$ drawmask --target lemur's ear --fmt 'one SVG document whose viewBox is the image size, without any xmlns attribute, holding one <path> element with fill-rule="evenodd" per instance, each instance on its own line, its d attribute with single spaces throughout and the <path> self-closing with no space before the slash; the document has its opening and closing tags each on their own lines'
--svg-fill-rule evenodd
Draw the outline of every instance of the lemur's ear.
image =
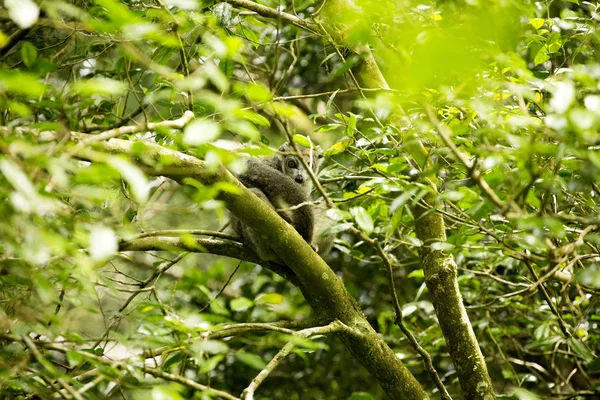
<svg viewBox="0 0 600 400">
<path fill-rule="evenodd" d="M 324 158 L 324 153 L 323 155 L 322 149 L 320 145 L 317 145 L 315 149 L 317 154 L 317 158 L 321 159 Z"/>
<path fill-rule="evenodd" d="M 279 148 L 278 151 L 283 152 L 287 152 L 289 149 L 289 143 L 285 142 L 287 143 L 282 144 Z"/>
</svg>

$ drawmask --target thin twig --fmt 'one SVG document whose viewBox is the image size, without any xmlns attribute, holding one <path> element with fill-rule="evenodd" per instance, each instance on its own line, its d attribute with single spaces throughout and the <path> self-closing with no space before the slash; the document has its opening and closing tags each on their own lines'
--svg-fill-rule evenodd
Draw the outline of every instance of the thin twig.
<svg viewBox="0 0 600 400">
<path fill-rule="evenodd" d="M 283 120 L 280 120 L 283 126 L 289 142 L 293 149 L 297 157 L 309 175 L 310 179 L 312 180 L 320 194 L 322 195 L 326 203 L 328 208 L 333 208 L 335 207 L 333 203 L 329 198 L 326 193 L 323 187 L 316 176 L 315 172 L 313 170 L 308 164 L 302 155 L 296 143 L 294 142 L 292 133 L 290 132 L 288 122 Z M 311 153 L 313 150 L 311 148 Z"/>
<path fill-rule="evenodd" d="M 231 281 L 233 277 L 240 267 L 242 262 L 242 260 L 240 260 L 237 265 L 234 269 L 229 276 L 227 280 L 213 299 L 212 299 L 203 307 L 198 311 L 198 313 L 202 313 L 205 309 L 209 307 L 213 301 L 217 299 L 223 292 L 229 284 Z"/>
<path fill-rule="evenodd" d="M 199 391 L 205 391 L 210 393 L 215 396 L 223 398 L 227 400 L 240 400 L 240 399 L 226 392 L 203 385 L 179 375 L 168 373 L 158 368 L 154 368 L 146 366 L 135 367 L 155 377 L 169 381 L 178 383 Z M 60 346 L 50 342 L 38 340 L 34 341 L 30 338 L 26 336 L 18 336 L 0 332 L 0 339 L 25 344 L 32 352 L 36 358 L 39 357 L 44 360 L 38 346 L 65 354 L 72 351 L 77 351 L 72 348 Z M 79 352 L 83 357 L 125 372 L 131 373 L 131 360 L 125 360 L 113 361 L 101 356 L 88 352 Z M 138 356 L 135 356 L 136 361 Z"/>
<path fill-rule="evenodd" d="M 167 236 L 194 235 L 201 235 L 214 237 L 231 240 L 238 241 L 240 237 L 233 235 L 217 231 L 206 230 L 192 229 L 170 229 L 168 230 L 157 230 L 144 232 L 127 239 L 127 241 L 131 241 L 148 237 L 163 236 Z"/>
<path fill-rule="evenodd" d="M 125 126 L 105 131 L 95 135 L 90 135 L 85 139 L 81 141 L 86 144 L 103 141 L 125 135 L 142 132 L 155 130 L 159 128 L 168 128 L 181 129 L 194 118 L 194 113 L 188 110 L 184 112 L 183 116 L 175 120 L 169 120 L 153 123 L 141 124 L 143 125 Z"/>
<path fill-rule="evenodd" d="M 394 309 L 396 316 L 395 322 L 407 338 L 413 347 L 420 355 L 427 371 L 440 392 L 442 399 L 451 400 L 452 398 L 445 387 L 433 365 L 431 357 L 425 349 L 420 345 L 415 337 L 403 323 L 402 311 L 395 287 L 392 264 L 387 254 L 383 249 L 377 239 L 372 239 L 367 236 L 361 231 L 355 228 L 351 228 L 351 231 L 356 234 L 364 241 L 374 246 L 377 252 L 381 258 L 386 269 L 386 275 Z"/>
<path fill-rule="evenodd" d="M 252 381 L 249 386 L 245 389 L 242 395 L 242 400 L 253 400 L 255 391 L 258 387 L 268 376 L 287 356 L 295 346 L 296 342 L 290 341 L 283 347 L 267 365 Z M 314 335 L 321 335 L 345 330 L 347 327 L 337 320 L 326 326 L 310 328 L 296 332 L 293 335 L 298 337 L 307 338 Z"/>
<path fill-rule="evenodd" d="M 463 153 L 459 149 L 452 141 L 450 128 L 440 122 L 430 106 L 426 105 L 424 106 L 430 121 L 434 126 L 438 132 L 441 139 L 451 150 L 458 159 L 466 168 L 469 175 L 477 184 L 490 200 L 500 209 L 504 209 L 507 205 L 494 191 L 483 178 L 480 170 L 476 167 L 476 163 L 472 161 Z M 508 205 L 513 212 L 522 213 L 522 211 L 518 205 L 512 201 L 508 201 Z"/>
<path fill-rule="evenodd" d="M 226 2 L 255 12 L 264 17 L 283 20 L 312 33 L 317 33 L 317 29 L 312 22 L 300 18 L 294 15 L 277 10 L 278 9 L 271 8 L 249 0 L 226 0 Z"/>
</svg>

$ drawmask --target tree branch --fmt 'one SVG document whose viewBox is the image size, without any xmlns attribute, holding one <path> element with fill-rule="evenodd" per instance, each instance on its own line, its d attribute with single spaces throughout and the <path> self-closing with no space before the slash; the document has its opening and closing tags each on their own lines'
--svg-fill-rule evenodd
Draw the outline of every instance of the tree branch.
<svg viewBox="0 0 600 400">
<path fill-rule="evenodd" d="M 204 392 L 205 391 L 222 398 L 229 400 L 240 400 L 240 399 L 226 392 L 208 387 L 179 375 L 168 373 L 158 368 L 147 367 L 146 365 L 138 367 L 144 372 L 161 379 L 182 384 L 195 390 Z M 50 364 L 45 358 L 39 349 L 42 348 L 59 352 L 65 354 L 72 351 L 77 351 L 75 349 L 61 346 L 50 342 L 39 340 L 34 340 L 26 336 L 21 337 L 10 334 L 0 333 L 0 339 L 6 340 L 26 345 L 31 350 L 41 363 Z M 131 368 L 130 360 L 125 360 L 113 361 L 89 352 L 79 352 L 80 355 L 101 364 L 109 366 L 129 373 Z"/>
<path fill-rule="evenodd" d="M 275 19 L 280 19 L 290 23 L 293 25 L 313 33 L 317 33 L 317 27 L 312 23 L 306 20 L 300 18 L 294 15 L 247 0 L 225 0 L 227 3 L 253 11 L 264 17 Z"/>
<path fill-rule="evenodd" d="M 287 356 L 295 346 L 295 342 L 291 341 L 284 346 L 258 375 L 254 378 L 250 384 L 244 391 L 242 395 L 242 400 L 253 400 L 255 391 L 258 387 L 268 376 Z M 315 327 L 291 333 L 293 334 L 291 335 L 303 338 L 307 338 L 314 335 L 323 335 L 341 331 L 348 328 L 336 320 L 326 326 L 320 327 Z"/>
<path fill-rule="evenodd" d="M 228 240 L 221 240 L 206 238 L 196 238 L 192 241 L 183 239 L 179 237 L 163 236 L 153 236 L 125 241 L 121 241 L 119 251 L 186 251 L 190 252 L 214 254 L 249 262 L 259 264 L 281 276 L 296 286 L 300 286 L 298 280 L 291 270 L 279 264 L 262 261 L 252 250 L 241 243 Z"/>
<path fill-rule="evenodd" d="M 313 319 L 303 320 L 280 321 L 269 323 L 242 323 L 222 326 L 213 331 L 204 332 L 197 336 L 187 340 L 184 344 L 188 345 L 199 340 L 216 340 L 241 335 L 248 333 L 271 332 L 275 332 L 287 334 L 293 334 L 297 332 L 292 329 L 305 329 L 313 326 L 318 322 Z M 169 353 L 179 350 L 183 350 L 184 346 L 175 347 L 169 346 L 164 346 L 158 348 L 146 350 L 142 353 L 142 358 L 152 358 L 162 354 Z"/>
<path fill-rule="evenodd" d="M 381 258 L 386 270 L 386 276 L 388 280 L 388 284 L 396 317 L 395 322 L 396 324 L 407 338 L 413 347 L 420 355 L 427 371 L 441 394 L 441 398 L 447 400 L 452 399 L 435 369 L 430 355 L 418 342 L 416 338 L 406 326 L 403 321 L 402 309 L 396 292 L 393 274 L 393 268 L 388 255 L 383 249 L 377 239 L 372 239 L 367 236 L 361 231 L 353 227 L 351 231 L 356 234 L 364 241 L 374 247 Z"/>
<path fill-rule="evenodd" d="M 106 153 L 129 155 L 139 166 L 146 166 L 147 173 L 159 176 L 167 176 L 183 184 L 187 182 L 186 178 L 192 178 L 207 186 L 221 182 L 237 188 L 236 193 L 222 191 L 217 196 L 240 221 L 255 230 L 258 234 L 290 269 L 296 283 L 315 312 L 319 320 L 325 323 L 336 319 L 352 328 L 338 333 L 339 337 L 353 356 L 365 366 L 392 399 L 426 399 L 427 395 L 416 379 L 369 324 L 356 301 L 348 292 L 339 278 L 292 226 L 279 217 L 275 211 L 246 188 L 225 169 L 210 170 L 206 168 L 204 162 L 193 157 L 152 143 L 143 142 L 144 152 L 139 152 L 141 142 L 116 139 L 93 143 L 94 147 Z M 83 148 L 75 153 L 78 157 L 94 161 L 94 152 Z M 128 250 L 143 249 L 142 243 L 156 238 L 144 238 Z M 72 133 L 70 139 L 76 141 L 88 135 Z M 168 238 L 168 240 L 183 245 L 179 238 Z M 140 157 L 132 155 L 142 153 Z"/>
<path fill-rule="evenodd" d="M 168 128 L 181 129 L 195 117 L 192 111 L 185 111 L 181 118 L 174 120 L 169 120 L 158 122 L 139 125 L 127 126 L 116 128 L 93 135 L 89 135 L 86 139 L 81 140 L 81 144 L 89 144 L 95 142 L 109 140 L 109 139 L 130 134 L 148 131 L 153 131 L 159 128 Z"/>
</svg>

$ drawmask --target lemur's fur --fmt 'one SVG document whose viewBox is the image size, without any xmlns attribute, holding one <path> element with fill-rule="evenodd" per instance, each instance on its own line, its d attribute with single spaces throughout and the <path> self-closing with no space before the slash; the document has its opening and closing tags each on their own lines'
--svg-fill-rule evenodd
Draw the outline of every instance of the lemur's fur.
<svg viewBox="0 0 600 400">
<path fill-rule="evenodd" d="M 312 181 L 308 173 L 296 155 L 289 154 L 292 150 L 291 146 L 286 143 L 279 148 L 280 154 L 267 158 L 260 159 L 250 158 L 246 161 L 248 169 L 237 177 L 240 181 L 262 200 L 271 206 L 286 222 L 290 223 L 307 242 L 318 249 L 318 238 L 320 231 L 315 232 L 315 211 L 310 203 L 296 208 L 299 204 L 310 202 L 310 194 L 312 187 Z M 237 218 L 232 217 L 232 226 L 235 232 L 265 261 L 281 262 L 278 256 L 267 246 L 258 237 L 255 231 L 241 223 Z M 309 167 L 316 173 L 323 159 L 323 154 L 314 150 L 301 148 L 301 154 Z M 326 251 L 330 250 L 331 244 Z"/>
</svg>

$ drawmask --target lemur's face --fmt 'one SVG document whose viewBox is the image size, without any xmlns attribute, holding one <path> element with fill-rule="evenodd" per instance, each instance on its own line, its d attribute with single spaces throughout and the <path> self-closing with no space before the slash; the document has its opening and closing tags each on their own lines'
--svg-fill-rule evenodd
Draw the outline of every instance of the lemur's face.
<svg viewBox="0 0 600 400">
<path fill-rule="evenodd" d="M 292 178 L 295 182 L 303 187 L 307 193 L 310 193 L 312 186 L 312 182 L 308 173 L 301 161 L 294 155 L 281 155 L 282 168 L 282 172 L 286 175 Z M 314 173 L 318 172 L 319 167 L 323 160 L 323 155 L 317 150 L 313 150 L 301 147 L 300 152 L 306 163 L 310 167 Z M 289 144 L 284 144 L 278 149 L 283 152 L 291 152 L 293 150 Z"/>
</svg>

